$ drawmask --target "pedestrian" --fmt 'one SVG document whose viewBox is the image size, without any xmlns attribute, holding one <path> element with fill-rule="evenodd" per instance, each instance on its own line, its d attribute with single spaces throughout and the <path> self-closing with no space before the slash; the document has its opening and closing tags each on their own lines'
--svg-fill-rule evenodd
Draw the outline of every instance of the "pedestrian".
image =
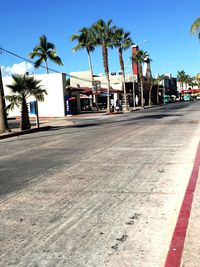
<svg viewBox="0 0 200 267">
<path fill-rule="evenodd" d="M 119 100 L 117 98 L 116 103 L 116 107 L 115 108 L 118 113 L 119 109 Z"/>
<path fill-rule="evenodd" d="M 139 99 L 137 95 L 136 94 L 135 101 L 136 106 L 138 106 Z"/>
</svg>

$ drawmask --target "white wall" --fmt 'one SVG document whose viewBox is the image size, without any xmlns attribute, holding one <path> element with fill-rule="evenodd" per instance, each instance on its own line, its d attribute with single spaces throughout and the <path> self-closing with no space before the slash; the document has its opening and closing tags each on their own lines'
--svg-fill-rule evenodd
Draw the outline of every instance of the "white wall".
<svg viewBox="0 0 200 267">
<path fill-rule="evenodd" d="M 70 86 L 75 87 L 77 87 L 77 85 L 80 85 L 80 87 L 87 87 L 91 88 L 91 75 L 90 71 L 84 71 L 80 72 L 70 72 Z M 110 83 L 113 89 L 123 90 L 122 89 L 122 75 L 117 75 L 119 74 L 113 75 L 109 74 L 110 79 Z M 103 88 L 107 88 L 107 83 L 106 76 L 104 75 L 100 75 L 102 76 L 94 77 L 95 82 L 96 81 L 100 81 L 101 83 L 101 87 Z M 132 82 L 133 80 L 133 75 L 131 74 L 126 74 L 126 82 Z"/>
<path fill-rule="evenodd" d="M 64 92 L 65 86 L 65 81 L 66 79 L 65 74 L 58 73 L 55 73 L 51 74 L 42 74 L 34 75 L 35 79 L 40 80 L 41 80 L 41 83 L 40 83 L 47 92 L 47 96 L 46 94 L 44 102 L 40 102 L 38 103 L 39 115 L 41 117 L 61 117 L 65 116 Z M 12 91 L 6 86 L 13 83 L 12 77 L 4 77 L 3 79 L 4 91 L 4 95 L 8 95 L 12 94 Z M 9 112 L 9 117 L 21 116 L 21 111 L 17 108 L 11 112 Z M 35 99 L 32 97 L 30 98 L 29 98 L 27 102 L 33 101 Z M 35 116 L 33 115 L 29 115 L 33 117 Z"/>
</svg>

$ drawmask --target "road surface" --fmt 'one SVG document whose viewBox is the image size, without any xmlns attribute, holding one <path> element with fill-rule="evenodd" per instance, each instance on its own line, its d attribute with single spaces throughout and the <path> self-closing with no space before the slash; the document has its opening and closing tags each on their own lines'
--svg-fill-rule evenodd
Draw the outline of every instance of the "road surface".
<svg viewBox="0 0 200 267">
<path fill-rule="evenodd" d="M 65 127 L 56 127 L 47 132 L 41 132 L 0 140 L 0 226 L 0 266 L 29 266 L 108 267 L 154 267 L 164 266 L 165 261 L 176 222 L 192 168 L 199 140 L 200 128 L 199 120 L 200 101 L 170 104 L 165 106 L 123 114 L 93 118 L 71 118 L 75 126 Z"/>
</svg>

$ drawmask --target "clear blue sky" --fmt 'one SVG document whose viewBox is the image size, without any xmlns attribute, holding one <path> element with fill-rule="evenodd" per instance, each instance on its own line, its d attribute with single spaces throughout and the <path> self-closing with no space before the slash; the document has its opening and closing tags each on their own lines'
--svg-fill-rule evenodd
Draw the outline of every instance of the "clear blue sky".
<svg viewBox="0 0 200 267">
<path fill-rule="evenodd" d="M 128 0 L 124 1 L 108 0 L 95 1 L 89 0 L 76 0 L 72 1 L 64 0 L 59 0 L 55 1 L 51 0 L 1 0 L 1 7 L 0 47 L 4 48 L 24 57 L 29 53 L 38 42 L 38 37 L 43 34 L 47 35 L 48 40 L 56 45 L 58 55 L 63 59 L 64 67 L 50 64 L 50 67 L 62 72 L 81 71 L 89 70 L 86 51 L 83 50 L 79 52 L 73 53 L 72 48 L 77 44 L 69 39 L 70 35 L 74 34 L 82 27 L 89 26 L 100 18 L 106 20 L 113 19 L 113 24 L 131 32 L 133 41 L 140 44 L 144 39 L 149 41 L 140 45 L 140 48 L 148 52 L 152 60 L 152 69 L 153 75 L 167 73 L 171 73 L 175 76 L 178 70 L 185 70 L 187 74 L 194 75 L 200 72 L 200 43 L 196 36 L 190 37 L 190 26 L 195 19 L 200 16 L 200 0 L 170 0 L 166 1 L 158 0 L 148 0 L 138 1 Z M 103 71 L 102 59 L 100 47 L 92 55 L 92 60 L 94 71 L 97 74 Z M 0 54 L 0 65 L 6 67 L 10 67 L 14 64 L 23 61 L 5 53 Z M 109 50 L 109 60 L 110 72 L 119 71 L 118 55 L 116 50 Z M 132 51 L 128 50 L 124 55 L 124 61 L 128 63 Z"/>
</svg>

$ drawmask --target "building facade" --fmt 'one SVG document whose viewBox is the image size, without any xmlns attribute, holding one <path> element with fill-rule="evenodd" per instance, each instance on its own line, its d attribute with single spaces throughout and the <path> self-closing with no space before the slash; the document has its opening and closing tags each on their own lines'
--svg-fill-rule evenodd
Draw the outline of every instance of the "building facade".
<svg viewBox="0 0 200 267">
<path fill-rule="evenodd" d="M 51 74 L 43 74 L 33 75 L 36 80 L 40 80 L 41 82 L 42 87 L 47 91 L 47 95 L 44 96 L 44 101 L 42 102 L 38 102 L 38 106 L 39 116 L 42 117 L 62 117 L 66 115 L 66 105 L 65 101 L 67 94 L 65 86 L 66 82 L 66 75 L 61 73 L 53 73 Z M 12 77 L 3 77 L 3 82 L 4 92 L 5 96 L 13 94 L 11 89 L 7 86 L 12 84 L 14 82 L 13 81 Z M 13 111 L 9 111 L 8 117 L 16 117 L 21 116 L 21 111 L 20 109 L 16 107 Z M 28 104 L 36 99 L 33 98 L 35 97 L 30 97 L 26 100 Z M 29 115 L 34 117 L 34 113 Z"/>
</svg>

